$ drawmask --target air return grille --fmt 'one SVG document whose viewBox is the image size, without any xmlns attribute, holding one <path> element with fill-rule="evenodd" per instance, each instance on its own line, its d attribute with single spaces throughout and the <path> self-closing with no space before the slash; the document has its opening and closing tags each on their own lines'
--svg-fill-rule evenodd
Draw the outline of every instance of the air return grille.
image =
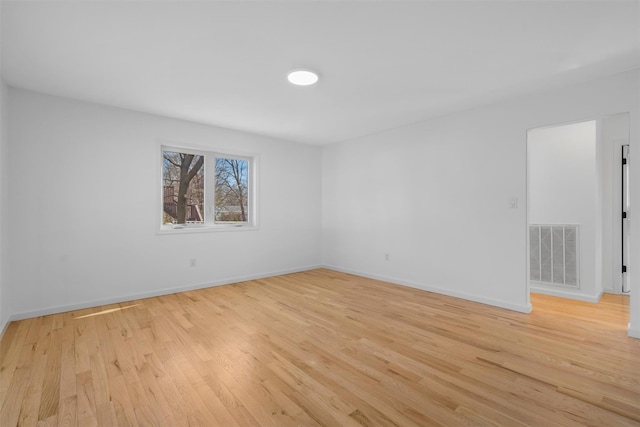
<svg viewBox="0 0 640 427">
<path fill-rule="evenodd" d="M 548 284 L 578 287 L 578 225 L 530 225 L 530 280 L 541 283 Z"/>
</svg>

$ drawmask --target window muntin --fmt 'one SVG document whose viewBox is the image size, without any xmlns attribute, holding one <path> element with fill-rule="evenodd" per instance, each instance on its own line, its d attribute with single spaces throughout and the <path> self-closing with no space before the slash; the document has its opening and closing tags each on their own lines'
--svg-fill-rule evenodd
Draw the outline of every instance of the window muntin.
<svg viewBox="0 0 640 427">
<path fill-rule="evenodd" d="M 161 230 L 182 229 L 212 229 L 231 226 L 238 227 L 255 225 L 254 186 L 254 172 L 255 162 L 254 157 L 162 146 L 162 187 Z"/>
</svg>

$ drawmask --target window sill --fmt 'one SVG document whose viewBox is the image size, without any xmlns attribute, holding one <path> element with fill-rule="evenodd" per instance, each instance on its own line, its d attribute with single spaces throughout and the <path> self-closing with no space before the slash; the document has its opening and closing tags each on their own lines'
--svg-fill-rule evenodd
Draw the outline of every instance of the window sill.
<svg viewBox="0 0 640 427">
<path fill-rule="evenodd" d="M 213 232 L 246 231 L 251 231 L 258 230 L 258 227 L 254 225 L 244 224 L 195 224 L 179 225 L 163 225 L 156 233 L 160 235 L 171 234 L 180 234 L 203 233 Z"/>
</svg>

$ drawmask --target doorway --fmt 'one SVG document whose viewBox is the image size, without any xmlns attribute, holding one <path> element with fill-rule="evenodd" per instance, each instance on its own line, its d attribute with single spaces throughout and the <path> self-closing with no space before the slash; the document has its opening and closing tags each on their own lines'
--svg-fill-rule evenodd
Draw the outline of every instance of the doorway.
<svg viewBox="0 0 640 427">
<path fill-rule="evenodd" d="M 630 210 L 629 191 L 629 115 L 625 113 L 592 120 L 532 129 L 527 132 L 527 246 L 527 270 L 529 291 L 596 303 L 603 293 L 629 294 L 629 214 Z"/>
<path fill-rule="evenodd" d="M 603 242 L 603 282 L 604 292 L 618 294 L 629 294 L 630 290 L 629 270 L 630 256 L 630 241 L 629 236 L 631 224 L 630 220 L 629 175 L 631 165 L 629 145 L 629 114 L 619 114 L 606 117 L 601 120 L 602 125 L 603 183 L 603 223 L 605 232 Z M 607 254 L 611 254 L 609 263 Z"/>
<path fill-rule="evenodd" d="M 528 132 L 528 160 L 529 282 L 530 290 L 534 292 L 593 302 L 599 299 L 602 285 L 598 282 L 597 249 L 598 243 L 597 186 L 598 182 L 597 163 L 597 121 L 590 121 L 534 129 Z"/>
</svg>

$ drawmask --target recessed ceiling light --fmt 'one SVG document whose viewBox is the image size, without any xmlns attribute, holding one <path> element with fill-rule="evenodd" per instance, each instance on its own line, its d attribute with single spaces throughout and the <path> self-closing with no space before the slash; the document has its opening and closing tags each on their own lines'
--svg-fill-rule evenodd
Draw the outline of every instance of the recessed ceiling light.
<svg viewBox="0 0 640 427">
<path fill-rule="evenodd" d="M 314 84 L 318 81 L 318 75 L 312 71 L 304 70 L 296 70 L 289 73 L 287 79 L 288 77 L 289 82 L 295 85 L 306 86 Z"/>
</svg>

